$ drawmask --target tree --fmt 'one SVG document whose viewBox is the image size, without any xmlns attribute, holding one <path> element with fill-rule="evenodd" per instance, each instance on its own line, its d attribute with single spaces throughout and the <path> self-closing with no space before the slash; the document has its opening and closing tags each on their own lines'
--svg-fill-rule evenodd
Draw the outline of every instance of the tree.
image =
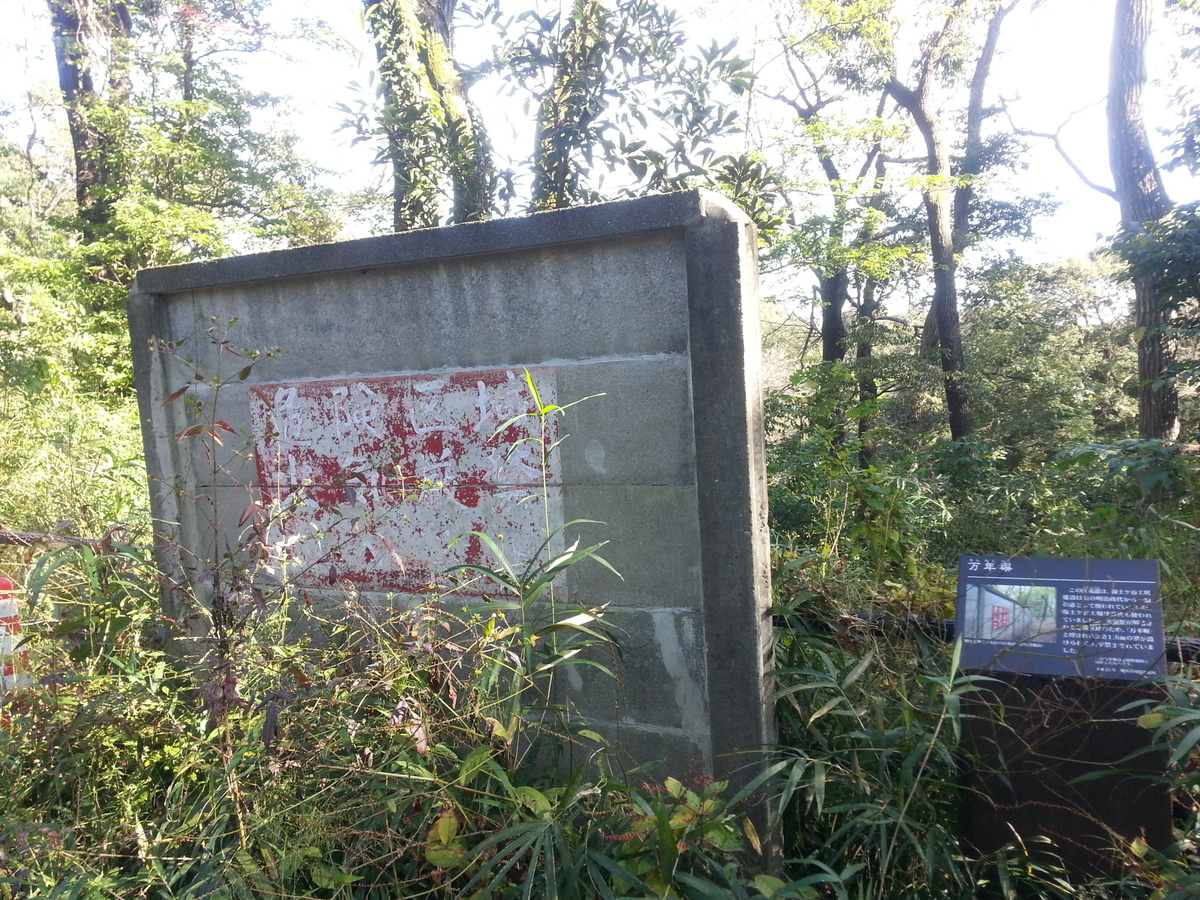
<svg viewBox="0 0 1200 900">
<path fill-rule="evenodd" d="M 812 0 L 791 0 L 779 3 L 783 91 L 763 91 L 792 109 L 800 142 L 816 164 L 828 198 L 823 211 L 806 219 L 790 241 L 817 277 L 821 318 L 822 359 L 826 364 L 841 362 L 854 349 L 861 413 L 878 399 L 872 341 L 889 281 L 898 281 L 924 247 L 930 261 L 934 291 L 924 329 L 925 349 L 937 351 L 953 438 L 964 438 L 976 428 L 968 396 L 958 310 L 956 269 L 962 252 L 989 236 L 1025 231 L 1038 201 L 999 199 L 988 194 L 988 175 L 1017 166 L 1011 135 L 984 127 L 993 110 L 985 105 L 985 89 L 1005 17 L 1014 4 L 961 1 L 938 13 L 912 68 L 913 87 L 900 80 L 904 62 L 896 58 L 906 13 L 921 9 L 887 0 L 857 0 L 833 4 Z M 923 165 L 921 213 L 910 208 L 905 182 L 895 177 L 914 163 Z M 916 159 L 906 158 L 904 118 L 912 121 L 922 149 Z M 860 432 L 870 429 L 871 416 L 859 417 Z M 847 322 L 846 308 L 854 308 L 853 326 Z M 950 105 L 965 93 L 963 108 Z"/>
<path fill-rule="evenodd" d="M 76 374 L 98 389 L 127 391 L 131 386 L 124 312 L 126 290 L 138 269 L 223 254 L 234 237 L 244 246 L 306 243 L 331 239 L 337 228 L 312 186 L 312 169 L 295 155 L 291 134 L 261 125 L 274 101 L 245 89 L 230 58 L 265 46 L 268 35 L 260 17 L 264 0 L 171 0 L 137 4 L 108 0 L 47 0 L 59 78 L 59 93 L 71 140 L 76 210 L 58 224 L 75 233 L 38 250 L 12 245 L 6 250 L 31 295 L 48 292 L 55 303 L 77 304 L 94 339 L 75 357 Z"/>
<path fill-rule="evenodd" d="M 935 327 L 952 438 L 958 441 L 974 433 L 976 426 L 964 378 L 965 366 L 958 306 L 956 277 L 957 257 L 965 245 L 974 180 L 983 169 L 981 130 L 983 119 L 983 94 L 1004 18 L 1016 3 L 991 3 L 986 36 L 976 58 L 970 84 L 964 159 L 960 172 L 953 171 L 945 127 L 937 109 L 935 90 L 940 75 L 954 66 L 955 41 L 970 20 L 974 5 L 968 0 L 956 0 L 938 28 L 927 38 L 913 87 L 906 85 L 895 75 L 888 84 L 889 94 L 909 112 L 926 148 L 926 185 L 923 192 L 928 225 L 934 287 L 930 316 Z"/>
<path fill-rule="evenodd" d="M 829 214 L 807 220 L 803 231 L 820 233 L 824 251 L 808 252 L 818 283 L 821 311 L 822 361 L 835 363 L 846 357 L 849 335 L 844 318 L 854 272 L 879 228 L 881 218 L 868 212 L 879 209 L 886 178 L 886 162 L 882 143 L 890 127 L 883 119 L 887 97 L 864 70 L 886 50 L 871 30 L 890 3 L 869 0 L 839 8 L 835 18 L 825 6 L 803 2 L 782 5 L 776 16 L 787 83 L 786 91 L 769 92 L 769 97 L 788 106 L 795 115 L 800 136 L 820 168 L 829 201 Z M 835 121 L 829 110 L 839 104 L 840 92 L 848 87 L 860 96 L 875 92 L 879 99 L 855 122 Z M 862 64 L 852 68 L 853 57 Z"/>
<path fill-rule="evenodd" d="M 603 110 L 610 75 L 607 57 L 619 37 L 613 30 L 613 14 L 605 0 L 574 0 L 569 16 L 561 23 L 550 56 L 553 60 L 553 75 L 539 102 L 533 167 L 532 210 L 564 208 L 581 197 L 579 154 L 586 154 L 598 136 L 592 125 Z"/>
<path fill-rule="evenodd" d="M 1001 452 L 1005 470 L 1036 469 L 1047 464 L 1067 447 L 1125 438 L 1136 417 L 1136 403 L 1129 390 L 1135 353 L 1128 340 L 1133 324 L 1128 312 L 1128 291 L 1115 280 L 1116 262 L 1105 259 L 1034 265 L 1014 259 L 997 260 L 972 273 L 962 293 L 964 338 L 971 351 L 975 407 L 981 423 L 975 438 Z"/>
<path fill-rule="evenodd" d="M 399 231 L 438 224 L 444 178 L 450 180 L 452 197 L 451 222 L 479 221 L 492 215 L 497 181 L 485 132 L 467 96 L 463 73 L 453 54 L 453 23 L 458 0 L 364 0 L 366 20 L 375 44 L 384 99 L 380 125 L 386 139 L 386 158 L 392 170 L 393 229 Z"/>
<path fill-rule="evenodd" d="M 129 70 L 133 24 L 128 4 L 112 0 L 47 0 L 51 21 L 58 79 L 71 137 L 76 173 L 76 194 L 79 221 L 85 243 L 99 239 L 110 220 L 118 192 L 117 154 L 114 147 L 120 136 L 132 89 Z"/>
<path fill-rule="evenodd" d="M 530 210 L 558 208 L 613 196 L 632 196 L 705 184 L 742 196 L 770 228 L 768 204 L 762 205 L 774 174 L 751 154 L 719 155 L 718 142 L 737 128 L 731 99 L 750 88 L 749 64 L 733 55 L 734 44 L 692 49 L 678 15 L 653 0 L 574 0 L 560 13 L 540 14 L 538 7 L 520 14 L 505 25 L 494 64 L 508 76 L 510 89 L 537 111 L 535 144 L 528 162 L 532 180 Z M 622 183 L 616 192 L 602 189 L 607 175 Z"/>
<path fill-rule="evenodd" d="M 1164 218 L 1172 207 L 1151 147 L 1144 119 L 1143 97 L 1146 81 L 1146 47 L 1152 24 L 1152 0 L 1117 0 L 1110 60 L 1109 96 L 1107 109 L 1110 167 L 1114 182 L 1114 195 L 1120 206 L 1123 230 L 1136 232 Z M 1158 273 L 1150 270 L 1134 281 L 1134 319 L 1138 331 L 1139 431 L 1142 438 L 1176 438 L 1179 430 L 1178 390 L 1171 372 L 1175 352 L 1168 332 L 1170 309 L 1159 300 Z"/>
<path fill-rule="evenodd" d="M 1194 384 L 1200 377 L 1200 362 L 1195 344 L 1200 335 L 1200 203 L 1178 205 L 1157 221 L 1146 222 L 1141 230 L 1127 230 L 1114 242 L 1114 250 L 1127 267 L 1125 275 L 1135 285 L 1153 283 L 1157 312 L 1168 322 L 1163 328 L 1163 338 L 1172 342 L 1174 352 L 1159 379 Z"/>
<path fill-rule="evenodd" d="M 766 258 L 809 268 L 817 282 L 815 299 L 820 311 L 821 367 L 830 370 L 816 375 L 817 390 L 831 395 L 810 405 L 810 409 L 822 409 L 821 422 L 837 440 L 844 439 L 847 410 L 854 408 L 862 464 L 869 465 L 874 453 L 873 429 L 880 392 L 877 361 L 873 359 L 879 317 L 888 288 L 919 254 L 913 218 L 898 204 L 889 170 L 888 148 L 901 142 L 905 134 L 884 88 L 892 54 L 891 0 L 864 0 L 832 6 L 817 0 L 792 0 L 775 4 L 774 68 L 760 73 L 760 95 L 788 109 L 793 117 L 781 148 L 786 159 L 803 163 L 790 177 L 794 206 L 792 230 Z M 840 370 L 853 348 L 852 378 Z M 855 383 L 859 401 L 852 406 L 846 388 Z M 852 309 L 853 325 L 846 322 Z"/>
<path fill-rule="evenodd" d="M 395 230 L 476 219 L 503 213 L 523 199 L 533 211 L 684 187 L 695 183 L 708 184 L 747 203 L 768 231 L 779 222 L 770 194 L 773 172 L 751 153 L 718 156 L 716 142 L 735 127 L 729 97 L 749 87 L 747 64 L 731 55 L 732 45 L 691 51 L 676 15 L 652 0 L 575 0 L 551 12 L 545 2 L 506 17 L 495 2 L 459 5 L 451 0 L 364 0 L 380 66 L 383 107 L 374 120 L 365 105 L 356 110 L 344 105 L 361 140 L 375 135 L 384 139 L 378 159 L 391 167 Z M 493 162 L 482 120 L 467 98 L 468 86 L 490 76 L 534 114 L 534 145 L 528 158 L 511 160 L 501 172 Z M 495 27 L 493 46 L 488 57 L 469 65 L 454 55 L 453 33 L 463 25 Z M 608 175 L 620 185 L 605 190 Z"/>
</svg>

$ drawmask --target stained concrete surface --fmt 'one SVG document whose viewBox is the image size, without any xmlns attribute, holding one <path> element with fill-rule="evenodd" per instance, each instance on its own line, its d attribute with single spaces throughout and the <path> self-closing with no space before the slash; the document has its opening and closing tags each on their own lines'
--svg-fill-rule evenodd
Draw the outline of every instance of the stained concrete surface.
<svg viewBox="0 0 1200 900">
<path fill-rule="evenodd" d="M 754 230 L 748 219 L 728 202 L 699 190 L 632 201 L 142 272 L 129 299 L 130 322 L 148 462 L 155 481 L 154 510 L 176 552 L 163 560 L 183 579 L 203 580 L 196 561 L 242 540 L 242 511 L 259 490 L 247 392 L 257 385 L 542 366 L 553 372 L 561 406 L 583 399 L 559 421 L 561 522 L 585 517 L 607 523 L 567 529 L 587 541 L 609 540 L 603 552 L 625 579 L 592 565 L 571 569 L 564 590 L 571 603 L 606 604 L 623 643 L 614 680 L 583 667 L 567 677 L 566 695 L 578 711 L 642 762 L 664 758 L 674 771 L 746 777 L 762 765 L 760 750 L 774 738 L 768 701 L 770 654 L 769 586 Z M 208 416 L 229 425 L 216 464 L 194 444 L 171 437 Z M 162 402 L 200 371 L 207 379 L 189 392 L 202 405 Z M 242 380 L 243 348 L 280 351 L 258 361 Z M 172 354 L 153 349 L 153 342 L 178 344 Z"/>
</svg>

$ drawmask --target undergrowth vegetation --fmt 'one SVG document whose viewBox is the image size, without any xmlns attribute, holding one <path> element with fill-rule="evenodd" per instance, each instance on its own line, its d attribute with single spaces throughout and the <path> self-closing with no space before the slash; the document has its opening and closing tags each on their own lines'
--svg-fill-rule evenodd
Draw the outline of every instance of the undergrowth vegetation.
<svg viewBox="0 0 1200 900">
<path fill-rule="evenodd" d="M 906 429 L 897 403 L 856 404 L 853 380 L 833 366 L 800 371 L 768 404 L 770 490 L 777 562 L 774 585 L 777 617 L 776 672 L 781 751 L 777 804 L 793 873 L 826 872 L 828 896 L 863 898 L 1073 897 L 1174 898 L 1197 896 L 1196 822 L 1192 797 L 1197 695 L 1191 667 L 1176 667 L 1158 706 L 1138 721 L 1153 733 L 1176 787 L 1175 842 L 1163 852 L 1115 836 L 1110 858 L 1118 874 L 1083 878 L 1058 862 L 1053 845 L 1021 842 L 987 855 L 972 854 L 962 839 L 960 819 L 976 760 L 964 735 L 990 695 L 988 674 L 959 672 L 955 647 L 944 639 L 955 613 L 955 571 L 960 554 L 1156 559 L 1160 562 L 1167 634 L 1196 635 L 1196 585 L 1200 579 L 1200 510 L 1195 499 L 1200 466 L 1193 446 L 1181 442 L 1129 439 L 1015 451 L 984 439 L 956 442 Z"/>
<path fill-rule="evenodd" d="M 785 898 L 816 897 L 808 878 L 792 884 L 745 861 L 763 854 L 763 838 L 739 802 L 762 786 L 762 778 L 736 793 L 708 777 L 683 783 L 670 773 L 640 768 L 562 705 L 554 679 L 564 666 L 604 666 L 580 651 L 612 642 L 602 607 L 574 607 L 555 597 L 555 581 L 574 565 L 608 565 L 599 550 L 564 537 L 579 521 L 552 530 L 547 522 L 545 540 L 529 560 L 509 560 L 500 541 L 480 531 L 470 536 L 490 551 L 490 562 L 459 565 L 445 573 L 447 589 L 422 604 L 387 606 L 346 589 L 330 604 L 269 570 L 282 551 L 267 544 L 269 528 L 249 528 L 246 545 L 205 564 L 203 603 L 173 584 L 169 619 L 162 602 L 165 580 L 142 536 L 111 529 L 100 542 L 58 548 L 50 534 L 39 552 L 6 561 L 24 574 L 24 651 L 36 679 L 5 698 L 6 728 L 0 728 L 0 800 L 13 812 L 0 827 L 0 897 L 282 898 L 728 896 Z M 230 430 L 206 406 L 179 439 L 198 441 L 212 460 Z M 545 422 L 563 409 L 543 403 L 527 374 L 543 470 L 551 452 Z M 288 515 L 281 502 L 269 514 Z"/>
<path fill-rule="evenodd" d="M 733 859 L 748 844 L 744 817 L 734 814 L 724 783 L 685 783 L 629 767 L 597 734 L 573 725 L 542 693 L 545 675 L 598 635 L 596 617 L 577 610 L 553 624 L 532 611 L 538 581 L 594 553 L 576 548 L 516 575 L 519 591 L 479 609 L 415 608 L 387 612 L 353 605 L 335 617 L 322 617 L 296 596 L 245 597 L 223 646 L 187 662 L 164 651 L 175 627 L 160 614 L 153 563 L 134 545 L 114 544 L 104 551 L 65 549 L 43 555 L 29 574 L 28 650 L 40 682 L 9 699 L 7 728 L 0 731 L 0 797 L 9 813 L 0 827 L 0 889 L 7 897 L 535 897 L 658 896 L 719 891 L 744 896 L 812 896 L 773 877 L 741 878 Z"/>
<path fill-rule="evenodd" d="M 555 580 L 575 565 L 603 565 L 602 544 L 582 546 L 551 532 L 533 560 L 510 560 L 490 535 L 476 534 L 492 562 L 458 568 L 456 579 L 487 583 L 486 601 L 472 591 L 393 609 L 348 592 L 333 610 L 291 585 L 230 573 L 219 604 L 163 613 L 162 583 L 131 505 L 141 488 L 120 417 L 108 423 L 111 447 L 97 455 L 97 419 L 77 431 L 75 408 L 29 408 L 61 462 L 32 461 L 27 471 L 62 487 L 37 504 L 40 483 L 14 466 L 5 494 L 28 528 L 54 529 L 49 510 L 74 509 L 71 527 L 94 533 L 121 517 L 132 523 L 89 545 L 5 553 L 5 570 L 21 576 L 25 643 L 37 681 L 7 698 L 0 744 L 0 896 L 72 898 L 514 897 L 531 898 L 974 898 L 1185 898 L 1196 894 L 1195 813 L 1176 821 L 1177 844 L 1163 851 L 1119 841 L 1111 851 L 1123 874 L 1082 880 L 1057 863 L 1053 847 L 1020 843 L 980 856 L 963 845 L 959 819 L 973 764 L 965 732 L 988 677 L 959 671 L 954 646 L 940 637 L 955 608 L 954 562 L 960 553 L 1149 557 L 1161 560 L 1170 631 L 1193 634 L 1200 548 L 1195 456 L 1186 444 L 1131 440 L 1082 445 L 1034 465 L 979 443 L 887 440 L 829 425 L 827 398 L 801 390 L 772 397 L 770 470 L 775 537 L 776 689 L 779 742 L 765 776 L 736 794 L 723 784 L 635 764 L 563 706 L 553 683 L 567 665 L 595 665 L 586 649 L 614 642 L 603 607 L 578 608 L 552 601 Z M 1142 721 L 1169 755 L 1180 808 L 1193 808 L 1200 693 L 1182 670 Z"/>
<path fill-rule="evenodd" d="M 554 577 L 575 564 L 592 564 L 599 547 L 573 547 L 525 565 L 499 558 L 495 568 L 468 573 L 492 580 L 497 599 L 386 610 L 352 601 L 336 616 L 307 605 L 301 592 L 245 593 L 231 598 L 231 626 L 219 639 L 200 640 L 188 660 L 166 651 L 179 632 L 161 613 L 159 576 L 143 545 L 110 540 L 102 546 L 51 550 L 26 563 L 26 644 L 38 682 L 10 697 L 0 738 L 0 801 L 9 812 L 0 828 L 0 892 L 12 897 L 437 897 L 1056 898 L 1085 897 L 1176 898 L 1194 896 L 1190 821 L 1179 823 L 1180 844 L 1165 853 L 1125 846 L 1126 878 L 1082 883 L 1069 877 L 1043 852 L 1017 844 L 982 858 L 970 858 L 959 841 L 957 819 L 963 793 L 965 701 L 988 679 L 958 671 L 952 647 L 902 623 L 938 613 L 886 566 L 873 591 L 855 585 L 854 560 L 796 544 L 779 555 L 776 611 L 790 622 L 778 632 L 776 676 L 781 745 L 769 781 L 733 797 L 722 782 L 681 782 L 662 770 L 640 770 L 553 702 L 545 679 L 584 647 L 607 640 L 603 611 L 565 608 L 548 620 L 537 603 Z M 1200 696 L 1189 678 L 1177 678 L 1149 726 L 1175 750 L 1173 775 L 1186 793 L 1197 781 L 1188 756 L 1199 738 Z M 781 835 L 787 863 L 767 875 L 755 861 L 762 835 L 740 800 L 769 787 L 771 827 Z M 926 585 L 944 604 L 951 587 L 930 574 Z M 867 619 L 870 609 L 887 614 L 895 629 Z"/>
<path fill-rule="evenodd" d="M 959 813 L 973 792 L 970 730 L 989 685 L 986 675 L 961 671 L 944 621 L 954 616 L 960 554 L 1157 559 L 1169 635 L 1200 636 L 1200 462 L 1196 411 L 1200 210 L 1193 205 L 1134 230 L 1088 261 L 1024 262 L 1013 239 L 1039 233 L 1052 198 L 1026 194 L 1028 147 L 1004 126 L 988 82 L 1002 20 L 1018 3 L 767 2 L 774 20 L 746 62 L 724 40 L 693 49 L 682 19 L 656 1 L 363 3 L 377 68 L 342 108 L 354 143 L 375 144 L 386 184 L 334 197 L 299 151 L 284 109 L 309 106 L 263 95 L 235 61 L 265 50 L 304 55 L 345 43 L 320 22 L 268 15 L 265 0 L 133 4 L 50 0 L 45 21 L 61 79 L 0 105 L 0 570 L 16 579 L 31 681 L 0 698 L 0 898 L 180 900 L 453 898 L 744 900 L 928 900 L 1200 897 L 1200 696 L 1193 667 L 1177 666 L 1136 718 L 1166 763 L 1177 809 L 1170 847 L 1114 839 L 1108 876 L 1072 876 L 1051 845 L 1021 842 L 981 855 L 963 842 Z M 281 564 L 272 575 L 232 557 L 269 558 L 261 490 L 252 486 L 247 547 L 214 531 L 222 560 L 197 560 L 192 595 L 157 566 L 149 545 L 175 526 L 150 520 L 123 301 L 138 269 L 333 240 L 342 227 L 381 233 L 706 184 L 750 210 L 763 238 L 764 285 L 778 284 L 766 346 L 787 385 L 769 395 L 766 412 L 776 631 L 774 685 L 779 740 L 761 777 L 740 789 L 633 762 L 575 715 L 555 683 L 569 668 L 620 657 L 601 597 L 585 608 L 554 602 L 554 582 L 573 566 L 604 565 L 602 545 L 580 546 L 544 520 L 546 541 L 532 559 L 507 559 L 499 535 L 471 534 L 491 559 L 452 574 L 488 583 L 487 597 L 450 591 L 422 605 L 389 606 L 329 582 L 315 604 Z M 188 410 L 178 437 L 209 440 L 210 484 L 183 502 L 210 509 L 234 429 L 213 408 L 221 385 L 244 382 L 259 358 L 213 332 L 235 374 L 199 373 L 165 400 Z M 537 136 L 525 161 L 492 141 L 467 92 L 490 85 L 522 98 Z M 1137 404 L 1178 389 L 1183 440 L 1138 440 Z M 1195 168 L 1197 109 L 1181 64 L 1177 138 L 1170 164 Z M 1194 0 L 1170 3 L 1184 63 L 1199 59 Z M 1178 344 L 1176 361 L 1146 377 L 1136 358 L 1162 336 Z M 1156 282 L 1162 323 L 1142 298 L 1133 317 L 1119 279 Z M 1175 435 L 1171 402 L 1141 431 Z M 927 216 L 953 194 L 952 216 Z M 542 463 L 556 443 L 541 429 Z"/>
<path fill-rule="evenodd" d="M 857 466 L 853 450 L 825 445 L 823 466 L 788 466 L 810 511 L 777 546 L 777 690 L 780 743 L 767 780 L 733 796 L 722 782 L 682 782 L 661 769 L 639 769 L 557 703 L 549 679 L 588 646 L 610 641 L 602 608 L 547 610 L 545 592 L 570 566 L 602 564 L 601 545 L 544 550 L 534 561 L 508 561 L 493 541 L 494 565 L 459 572 L 494 587 L 491 601 L 445 596 L 439 604 L 383 610 L 350 596 L 336 615 L 309 604 L 299 589 L 239 591 L 227 598 L 225 625 L 192 642 L 189 655 L 167 652 L 183 632 L 162 614 L 160 576 L 137 535 L 7 561 L 24 572 L 26 641 L 38 682 L 9 697 L 0 736 L 0 801 L 9 812 L 0 828 L 0 893 L 15 897 L 458 897 L 1035 898 L 1181 898 L 1195 895 L 1193 817 L 1177 823 L 1178 844 L 1162 853 L 1135 844 L 1116 848 L 1127 875 L 1081 882 L 1054 864 L 1053 849 L 1014 845 L 980 858 L 966 853 L 957 828 L 969 758 L 962 738 L 968 702 L 988 678 L 958 671 L 954 651 L 929 625 L 953 608 L 948 555 L 987 546 L 983 521 L 1006 521 L 1022 552 L 1142 552 L 1151 540 L 1181 601 L 1187 597 L 1193 462 L 1177 444 L 1126 442 L 1077 450 L 1046 471 L 1054 489 L 1006 474 L 973 448 L 936 445 L 907 472 Z M 1200 692 L 1182 675 L 1145 723 L 1173 753 L 1171 773 L 1184 797 L 1197 785 L 1190 755 L 1200 738 Z M 784 862 L 768 872 L 760 854 L 764 826 L 781 840 Z M 741 801 L 755 790 L 769 793 L 769 823 L 755 819 Z M 1191 627 L 1188 603 L 1171 605 L 1176 628 Z M 798 441 L 792 453 L 818 452 Z"/>
<path fill-rule="evenodd" d="M 145 470 L 141 458 L 141 437 L 134 405 L 67 391 L 31 393 L 0 388 L 0 418 L 4 423 L 4 436 L 0 444 L 0 527 L 40 532 L 64 532 L 72 534 L 101 534 L 113 523 L 145 523 Z"/>
<path fill-rule="evenodd" d="M 334 604 L 314 604 L 301 588 L 226 560 L 214 561 L 206 600 L 162 606 L 164 578 L 151 557 L 134 417 L 122 403 L 65 390 L 8 390 L 1 398 L 14 434 L 0 448 L 0 526 L 48 533 L 34 550 L 0 549 L 5 574 L 20 575 L 24 642 L 37 681 L 6 697 L 0 739 L 0 898 L 557 898 L 737 898 L 858 900 L 1079 897 L 1178 900 L 1200 893 L 1196 846 L 1200 697 L 1188 669 L 1177 670 L 1139 721 L 1165 754 L 1180 813 L 1171 847 L 1114 841 L 1115 874 L 1082 879 L 1057 862 L 1054 846 L 1021 842 L 981 855 L 964 844 L 959 818 L 976 764 L 965 736 L 990 679 L 959 670 L 954 644 L 943 639 L 955 606 L 954 568 L 959 554 L 1149 558 L 1161 562 L 1168 634 L 1195 635 L 1200 562 L 1199 466 L 1192 444 L 1117 438 L 1121 430 L 1071 428 L 1092 443 L 947 441 L 934 430 L 912 431 L 910 400 L 858 403 L 854 375 L 835 366 L 800 372 L 767 403 L 776 630 L 775 699 L 779 739 L 764 776 L 742 789 L 634 763 L 572 713 L 554 684 L 566 669 L 619 655 L 603 605 L 576 607 L 554 601 L 555 581 L 575 565 L 605 565 L 601 544 L 582 546 L 551 530 L 533 559 L 507 559 L 502 541 L 474 532 L 491 561 L 446 573 L 489 589 L 445 594 L 421 605 L 388 607 L 348 591 Z M 219 442 L 230 431 L 212 409 L 189 397 L 195 421 L 180 437 Z M 536 386 L 528 379 L 543 467 L 554 447 Z M 63 533 L 95 535 L 91 543 L 61 547 Z M 258 358 L 238 359 L 238 380 Z"/>
</svg>

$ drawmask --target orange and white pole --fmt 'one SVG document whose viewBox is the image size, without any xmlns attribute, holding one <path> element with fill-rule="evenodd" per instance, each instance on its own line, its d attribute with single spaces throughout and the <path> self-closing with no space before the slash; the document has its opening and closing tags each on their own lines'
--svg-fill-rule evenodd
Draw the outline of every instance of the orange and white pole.
<svg viewBox="0 0 1200 900">
<path fill-rule="evenodd" d="M 18 651 L 17 647 L 20 642 L 22 630 L 20 613 L 15 594 L 15 586 L 11 578 L 0 576 L 0 689 L 6 694 L 31 684 L 28 651 Z"/>
</svg>

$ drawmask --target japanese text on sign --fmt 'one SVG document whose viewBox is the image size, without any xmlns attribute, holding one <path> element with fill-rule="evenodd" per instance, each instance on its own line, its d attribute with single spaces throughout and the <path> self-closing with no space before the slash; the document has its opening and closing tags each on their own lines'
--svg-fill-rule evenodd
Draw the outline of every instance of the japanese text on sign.
<svg viewBox="0 0 1200 900">
<path fill-rule="evenodd" d="M 963 666 L 1039 674 L 1085 675 L 1128 680 L 1164 672 L 1162 619 L 1157 562 L 1141 560 L 1040 559 L 965 556 L 960 559 L 958 631 L 963 641 L 962 662 Z"/>
</svg>

